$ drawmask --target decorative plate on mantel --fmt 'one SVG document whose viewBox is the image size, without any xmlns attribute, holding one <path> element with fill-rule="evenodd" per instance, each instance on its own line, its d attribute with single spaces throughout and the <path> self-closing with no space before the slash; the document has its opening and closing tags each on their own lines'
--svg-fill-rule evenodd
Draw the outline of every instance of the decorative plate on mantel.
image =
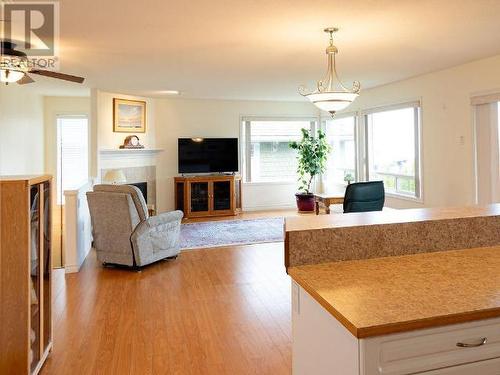
<svg viewBox="0 0 500 375">
<path fill-rule="evenodd" d="M 126 137 L 123 144 L 118 147 L 121 149 L 142 149 L 145 147 L 144 146 L 140 144 L 138 136 L 134 135 L 131 135 Z"/>
</svg>

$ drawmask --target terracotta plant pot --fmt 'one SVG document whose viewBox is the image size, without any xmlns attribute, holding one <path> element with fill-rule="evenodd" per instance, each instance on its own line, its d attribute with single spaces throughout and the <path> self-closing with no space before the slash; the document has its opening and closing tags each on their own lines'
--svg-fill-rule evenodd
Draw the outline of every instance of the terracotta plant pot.
<svg viewBox="0 0 500 375">
<path fill-rule="evenodd" d="M 314 211 L 315 208 L 315 204 L 314 195 L 312 194 L 297 193 L 296 195 L 295 193 L 297 206 L 299 212 L 309 212 Z"/>
</svg>

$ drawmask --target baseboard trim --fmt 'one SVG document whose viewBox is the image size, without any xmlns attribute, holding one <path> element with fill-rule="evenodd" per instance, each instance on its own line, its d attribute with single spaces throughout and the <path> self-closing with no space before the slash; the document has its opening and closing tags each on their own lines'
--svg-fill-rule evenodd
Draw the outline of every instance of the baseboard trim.
<svg viewBox="0 0 500 375">
<path fill-rule="evenodd" d="M 292 209 L 296 208 L 295 204 L 276 204 L 274 205 L 264 205 L 248 206 L 244 206 L 243 208 L 243 212 L 248 211 L 259 211 L 280 210 L 285 210 Z"/>
<path fill-rule="evenodd" d="M 89 246 L 87 251 L 84 254 L 82 258 L 79 263 L 80 264 L 68 264 L 64 266 L 65 272 L 66 273 L 78 273 L 81 267 L 85 261 L 92 248 L 93 247 Z"/>
<path fill-rule="evenodd" d="M 64 270 L 65 268 L 65 273 L 75 273 L 79 272 L 80 268 L 80 266 L 78 265 L 65 265 Z"/>
</svg>

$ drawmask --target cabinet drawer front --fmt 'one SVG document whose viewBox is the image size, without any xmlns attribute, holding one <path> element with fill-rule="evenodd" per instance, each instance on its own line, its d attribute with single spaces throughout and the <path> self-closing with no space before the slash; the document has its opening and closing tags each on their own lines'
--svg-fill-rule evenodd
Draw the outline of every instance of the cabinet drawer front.
<svg viewBox="0 0 500 375">
<path fill-rule="evenodd" d="M 500 375 L 500 358 L 496 359 L 478 362 L 437 370 L 421 373 L 421 375 L 469 375 L 473 374 L 484 375 Z"/>
<path fill-rule="evenodd" d="M 459 324 L 444 327 L 383 336 L 361 340 L 360 347 L 362 353 L 364 374 L 400 375 L 426 371 L 500 357 L 500 319 L 492 319 L 478 322 Z M 458 343 L 473 346 L 469 347 L 459 347 Z M 485 344 L 480 345 L 485 338 Z"/>
</svg>

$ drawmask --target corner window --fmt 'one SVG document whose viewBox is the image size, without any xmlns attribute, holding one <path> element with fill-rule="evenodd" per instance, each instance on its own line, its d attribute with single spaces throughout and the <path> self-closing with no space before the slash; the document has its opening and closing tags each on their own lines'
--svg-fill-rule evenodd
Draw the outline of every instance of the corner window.
<svg viewBox="0 0 500 375">
<path fill-rule="evenodd" d="M 387 193 L 406 197 L 420 198 L 420 120 L 420 108 L 418 103 L 400 107 L 377 110 L 365 115 L 367 138 L 368 174 L 368 180 L 383 180 Z"/>
<path fill-rule="evenodd" d="M 245 119 L 243 122 L 242 141 L 244 159 L 243 166 L 244 177 L 246 182 L 288 182 L 292 183 L 297 181 L 297 162 L 296 158 L 297 152 L 289 148 L 289 142 L 300 140 L 302 127 L 313 131 L 316 121 L 312 119 Z"/>
</svg>

